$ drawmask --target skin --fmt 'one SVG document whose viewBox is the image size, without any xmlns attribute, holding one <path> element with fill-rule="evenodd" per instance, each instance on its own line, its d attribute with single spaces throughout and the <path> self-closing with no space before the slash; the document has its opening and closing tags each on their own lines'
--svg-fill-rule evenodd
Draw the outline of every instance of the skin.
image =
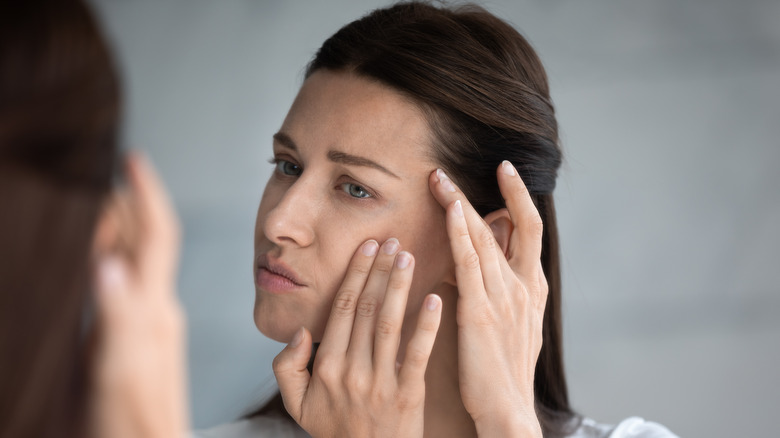
<svg viewBox="0 0 780 438">
<path fill-rule="evenodd" d="M 257 290 L 256 321 L 268 336 L 291 342 L 274 360 L 274 369 L 288 412 L 314 437 L 417 436 L 466 437 L 542 436 L 533 408 L 533 371 L 541 344 L 541 325 L 547 289 L 540 261 L 542 224 L 521 179 L 508 161 L 498 168 L 497 177 L 507 208 L 480 218 L 457 187 L 426 158 L 428 134 L 415 107 L 393 91 L 355 76 L 317 73 L 308 80 L 283 126 L 297 142 L 293 157 L 289 145 L 274 145 L 300 162 L 307 172 L 271 180 L 259 210 L 256 249 L 296 267 L 305 262 L 308 270 L 294 273 L 307 285 L 284 295 Z M 107 208 L 96 232 L 96 322 L 91 427 L 95 436 L 183 436 L 187 423 L 182 312 L 174 294 L 179 235 L 176 219 L 159 180 L 142 158 L 128 159 L 129 192 L 119 193 Z M 344 153 L 371 150 L 370 157 L 400 176 L 389 181 L 339 163 L 331 163 L 323 149 L 335 145 L 352 147 Z M 361 183 L 377 197 L 365 204 L 349 204 L 344 195 L 364 193 L 344 183 Z M 322 340 L 312 375 L 306 368 L 313 340 Z M 404 155 L 387 152 L 395 145 Z"/>
<path fill-rule="evenodd" d="M 90 429 L 94 437 L 162 437 L 185 436 L 188 425 L 185 361 L 185 324 L 183 314 L 175 293 L 175 284 L 179 246 L 179 225 L 163 186 L 150 166 L 143 158 L 132 154 L 127 161 L 128 188 L 115 194 L 99 221 L 94 240 L 95 263 L 96 319 L 93 354 L 94 368 L 91 390 Z"/>
<path fill-rule="evenodd" d="M 430 158 L 430 131 L 417 107 L 395 91 L 370 80 L 345 73 L 318 71 L 306 80 L 273 144 L 278 170 L 270 179 L 259 208 L 255 234 L 256 261 L 267 255 L 286 264 L 304 286 L 282 295 L 256 288 L 255 323 L 265 335 L 290 344 L 275 358 L 274 369 L 286 407 L 295 420 L 313 436 L 542 436 L 534 411 L 533 375 L 541 344 L 541 325 L 547 289 L 540 262 L 542 221 L 514 168 L 507 162 L 496 173 L 507 207 L 481 219 L 463 195 Z M 333 161 L 333 150 L 367 158 L 396 174 L 397 179 L 373 168 Z M 313 341 L 321 341 L 311 376 L 306 368 Z M 349 194 L 365 193 L 348 184 L 358 184 L 375 197 L 355 200 Z M 389 236 L 397 239 L 406 251 L 398 252 Z M 397 260 L 409 258 L 411 264 L 402 269 Z"/>
<path fill-rule="evenodd" d="M 443 211 L 428 189 L 427 175 L 437 166 L 426 154 L 429 133 L 427 125 L 417 107 L 393 91 L 379 84 L 345 75 L 317 72 L 305 82 L 279 131 L 291 141 L 273 141 L 274 158 L 294 165 L 303 171 L 299 175 L 287 175 L 277 169 L 268 182 L 258 211 L 255 232 L 255 256 L 269 254 L 289 267 L 306 287 L 295 294 L 273 295 L 257 287 L 254 315 L 256 325 L 263 334 L 278 341 L 289 342 L 296 331 L 303 326 L 310 330 L 315 341 L 321 341 L 334 297 L 345 276 L 349 262 L 358 247 L 369 238 L 381 243 L 395 237 L 404 249 L 414 255 L 417 262 L 405 321 L 415 321 L 425 294 L 438 289 L 452 271 L 452 259 L 448 246 Z M 334 162 L 328 158 L 328 152 L 339 152 L 372 159 L 398 177 L 370 167 Z M 372 194 L 367 198 L 355 198 L 346 192 L 356 187 L 344 184 L 355 184 Z"/>
</svg>

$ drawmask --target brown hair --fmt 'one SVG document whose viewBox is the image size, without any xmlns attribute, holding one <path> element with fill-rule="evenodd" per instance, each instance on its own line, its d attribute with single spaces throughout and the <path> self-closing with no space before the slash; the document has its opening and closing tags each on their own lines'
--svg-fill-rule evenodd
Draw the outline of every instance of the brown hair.
<svg viewBox="0 0 780 438">
<path fill-rule="evenodd" d="M 557 124 L 544 68 L 530 44 L 511 26 L 478 6 L 468 5 L 450 9 L 434 7 L 425 3 L 408 2 L 377 10 L 343 27 L 323 44 L 307 68 L 306 77 L 318 70 L 346 71 L 378 81 L 409 97 L 424 109 L 434 136 L 433 157 L 463 190 L 480 215 L 505 207 L 495 176 L 497 165 L 504 160 L 509 160 L 516 166 L 530 192 L 544 223 L 542 262 L 549 287 L 543 330 L 543 346 L 537 363 L 534 386 L 538 416 L 546 436 L 566 435 L 576 417 L 570 407 L 562 357 L 561 284 L 557 225 L 552 194 L 562 157 L 558 141 Z M 260 412 L 279 411 L 282 404 L 278 394 Z"/>
<path fill-rule="evenodd" d="M 88 395 L 88 364 L 83 333 L 90 296 L 90 254 L 95 224 L 103 202 L 110 189 L 116 160 L 120 97 L 117 76 L 109 51 L 87 6 L 80 0 L 26 0 L 1 2 L 0 9 L 0 225 L 0 438 L 85 436 Z"/>
</svg>

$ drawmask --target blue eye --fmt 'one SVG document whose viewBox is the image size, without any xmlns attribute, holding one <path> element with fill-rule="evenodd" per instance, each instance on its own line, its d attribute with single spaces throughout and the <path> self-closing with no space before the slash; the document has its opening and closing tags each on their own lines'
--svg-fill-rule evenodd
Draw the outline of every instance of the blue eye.
<svg viewBox="0 0 780 438">
<path fill-rule="evenodd" d="M 351 196 L 355 198 L 368 198 L 373 196 L 361 186 L 355 184 L 349 183 L 345 183 L 341 185 L 341 186 L 344 191 Z"/>
<path fill-rule="evenodd" d="M 302 173 L 302 169 L 297 165 L 289 161 L 284 160 L 280 159 L 275 160 L 276 171 L 284 175 L 293 176 L 297 176 Z"/>
</svg>

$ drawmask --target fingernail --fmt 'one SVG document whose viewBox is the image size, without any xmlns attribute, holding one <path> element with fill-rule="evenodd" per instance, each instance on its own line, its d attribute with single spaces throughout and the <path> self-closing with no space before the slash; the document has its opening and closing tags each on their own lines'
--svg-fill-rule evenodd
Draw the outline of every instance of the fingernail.
<svg viewBox="0 0 780 438">
<path fill-rule="evenodd" d="M 516 174 L 514 166 L 509 162 L 509 161 L 505 160 L 502 163 L 502 172 L 507 175 L 512 176 Z"/>
<path fill-rule="evenodd" d="M 440 300 L 438 296 L 436 295 L 431 295 L 426 298 L 426 304 L 425 302 L 426 308 L 427 310 L 432 311 L 436 310 L 439 306 Z"/>
<path fill-rule="evenodd" d="M 389 239 L 383 244 L 382 249 L 383 253 L 387 255 L 391 255 L 396 253 L 398 251 L 399 247 L 399 243 L 397 239 L 393 238 L 392 238 L 390 239 Z"/>
<path fill-rule="evenodd" d="M 451 193 L 456 191 L 456 190 L 453 184 L 449 179 L 441 180 L 441 184 L 444 189 Z"/>
<path fill-rule="evenodd" d="M 463 214 L 462 205 L 460 200 L 456 200 L 453 209 L 455 214 L 459 217 L 463 217 Z"/>
<path fill-rule="evenodd" d="M 123 290 L 127 280 L 127 275 L 125 266 L 120 260 L 113 256 L 109 256 L 101 260 L 98 267 L 98 280 L 100 284 L 100 290 L 105 292 L 114 293 Z"/>
<path fill-rule="evenodd" d="M 442 169 L 437 169 L 436 173 L 440 183 L 444 189 L 451 193 L 456 191 L 455 187 L 452 182 Z"/>
<path fill-rule="evenodd" d="M 409 266 L 409 265 L 411 261 L 411 254 L 405 251 L 403 251 L 397 256 L 396 261 L 396 267 L 400 269 L 404 269 Z"/>
<path fill-rule="evenodd" d="M 378 244 L 375 240 L 370 240 L 366 242 L 362 246 L 361 250 L 364 256 L 372 256 L 376 255 L 378 248 Z"/>
<path fill-rule="evenodd" d="M 298 347 L 301 343 L 303 341 L 304 335 L 304 329 L 302 326 L 296 333 L 291 341 L 289 345 L 293 349 Z"/>
</svg>

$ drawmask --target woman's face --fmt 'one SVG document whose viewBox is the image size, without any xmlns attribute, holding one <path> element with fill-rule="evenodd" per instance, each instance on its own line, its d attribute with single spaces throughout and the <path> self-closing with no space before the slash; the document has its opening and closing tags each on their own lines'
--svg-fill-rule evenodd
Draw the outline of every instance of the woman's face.
<svg viewBox="0 0 780 438">
<path fill-rule="evenodd" d="M 258 329 L 267 336 L 286 343 L 302 325 L 311 331 L 315 341 L 321 340 L 334 297 L 344 278 L 349 263 L 357 248 L 369 238 L 381 243 L 394 236 L 415 258 L 415 274 L 407 308 L 407 320 L 414 318 L 426 294 L 437 289 L 442 282 L 452 277 L 452 261 L 445 229 L 444 212 L 428 190 L 428 176 L 437 166 L 430 157 L 430 134 L 427 122 L 418 108 L 396 91 L 367 79 L 350 74 L 320 70 L 305 81 L 280 130 L 274 137 L 273 151 L 276 168 L 265 189 L 258 211 L 254 238 L 256 295 L 254 317 Z"/>
</svg>

